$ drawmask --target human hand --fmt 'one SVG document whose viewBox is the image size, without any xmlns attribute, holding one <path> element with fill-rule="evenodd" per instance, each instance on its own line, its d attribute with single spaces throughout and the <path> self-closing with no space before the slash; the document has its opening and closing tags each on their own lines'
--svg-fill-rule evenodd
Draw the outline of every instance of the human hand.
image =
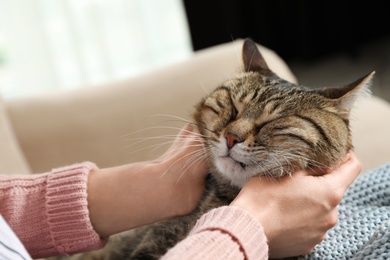
<svg viewBox="0 0 390 260">
<path fill-rule="evenodd" d="M 193 211 L 197 205 L 205 187 L 205 179 L 208 172 L 205 149 L 201 141 L 201 136 L 196 131 L 192 125 L 187 124 L 179 133 L 176 137 L 174 142 L 170 148 L 161 156 L 153 162 L 159 167 L 162 174 L 161 178 L 168 178 L 172 180 L 175 191 L 177 194 L 175 203 L 178 207 L 177 215 L 182 215 L 187 214 Z"/>
<path fill-rule="evenodd" d="M 308 170 L 295 172 L 291 177 L 287 176 L 279 179 L 263 178 L 253 177 L 246 183 L 237 197 L 231 204 L 247 210 L 258 219 L 262 225 L 268 241 L 270 258 L 280 258 L 307 254 L 319 243 L 325 238 L 326 232 L 336 224 L 338 219 L 337 206 L 340 202 L 346 190 L 358 175 L 361 169 L 361 164 L 353 152 L 347 155 L 345 162 L 338 168 L 323 175 L 317 176 Z"/>
<path fill-rule="evenodd" d="M 180 131 L 173 144 L 164 155 L 154 161 L 141 162 L 101 169 L 90 172 L 88 180 L 88 205 L 90 218 L 95 230 L 104 237 L 126 230 L 160 221 L 164 219 L 187 214 L 194 210 L 205 188 L 205 178 L 207 174 L 207 169 L 203 146 L 198 135 L 189 124 Z"/>
</svg>

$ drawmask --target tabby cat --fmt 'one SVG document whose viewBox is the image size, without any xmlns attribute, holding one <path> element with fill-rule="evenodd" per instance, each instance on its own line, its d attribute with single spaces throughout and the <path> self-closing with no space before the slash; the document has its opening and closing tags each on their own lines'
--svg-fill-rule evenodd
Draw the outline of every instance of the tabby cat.
<svg viewBox="0 0 390 260">
<path fill-rule="evenodd" d="M 189 215 L 175 218 L 113 236 L 105 248 L 94 252 L 78 255 L 82 259 L 157 259 L 186 236 L 199 217 L 208 210 L 231 202 L 247 179 L 252 176 L 266 176 L 274 178 L 290 174 L 297 170 L 312 167 L 325 169 L 338 164 L 352 146 L 349 124 L 350 110 L 356 98 L 363 93 L 368 92 L 368 84 L 374 73 L 373 72 L 344 87 L 326 87 L 319 89 L 312 89 L 296 85 L 280 78 L 270 70 L 254 42 L 247 38 L 243 45 L 243 57 L 244 71 L 235 78 L 224 82 L 197 104 L 193 117 L 199 132 L 202 136 L 205 148 L 209 156 L 210 173 L 207 179 L 205 193 L 195 211 Z"/>
</svg>

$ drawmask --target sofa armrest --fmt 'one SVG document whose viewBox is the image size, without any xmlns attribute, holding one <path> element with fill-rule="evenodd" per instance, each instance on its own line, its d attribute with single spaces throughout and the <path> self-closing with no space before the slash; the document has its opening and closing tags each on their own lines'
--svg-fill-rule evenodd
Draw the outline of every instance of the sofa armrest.
<svg viewBox="0 0 390 260">
<path fill-rule="evenodd" d="M 28 165 L 20 148 L 18 141 L 15 137 L 13 130 L 8 118 L 2 99 L 0 97 L 0 174 L 25 174 L 30 172 Z"/>
<path fill-rule="evenodd" d="M 362 163 L 362 170 L 363 172 L 377 167 L 387 162 L 390 162 L 390 140 L 389 136 L 390 132 L 390 103 L 376 96 L 373 96 L 369 98 L 363 98 L 356 103 L 351 114 L 351 125 L 352 137 L 354 145 L 354 149 L 358 157 Z"/>
</svg>

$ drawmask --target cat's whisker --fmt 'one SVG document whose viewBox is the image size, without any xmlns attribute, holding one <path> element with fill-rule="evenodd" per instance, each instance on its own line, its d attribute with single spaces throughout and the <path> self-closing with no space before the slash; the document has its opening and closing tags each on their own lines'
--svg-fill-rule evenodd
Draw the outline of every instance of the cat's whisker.
<svg viewBox="0 0 390 260">
<path fill-rule="evenodd" d="M 159 125 L 157 126 L 153 126 L 144 128 L 134 131 L 133 132 L 122 135 L 121 138 L 122 139 L 126 138 L 128 136 L 135 135 L 137 134 L 146 132 L 150 130 L 154 130 L 159 129 L 157 130 L 166 129 L 177 130 L 181 130 L 181 128 L 179 127 L 167 126 L 163 126 Z"/>
<path fill-rule="evenodd" d="M 272 154 L 270 154 L 270 157 L 275 165 L 276 165 L 276 169 L 279 169 L 277 170 L 282 171 L 280 174 L 277 175 L 280 176 L 283 172 L 283 167 L 282 163 L 280 162 L 276 156 L 272 156 Z"/>
<path fill-rule="evenodd" d="M 198 132 L 184 129 L 181 129 L 183 132 L 194 135 L 198 137 L 206 137 L 206 136 Z"/>
<path fill-rule="evenodd" d="M 199 153 L 194 153 L 190 160 L 188 160 L 182 168 L 181 173 L 176 183 L 178 184 L 182 176 L 194 165 L 195 165 L 194 169 L 195 171 L 197 167 L 203 160 L 211 158 L 211 155 L 205 151 L 201 151 L 203 150 L 199 151 L 197 152 Z M 193 174 L 194 172 L 193 170 L 192 173 L 186 173 L 189 174 Z"/>
<path fill-rule="evenodd" d="M 306 168 L 314 171 L 315 170 L 312 166 L 316 167 L 320 169 L 329 169 L 330 167 L 319 162 L 313 160 L 307 157 L 307 154 L 304 153 L 300 154 L 300 150 L 299 145 L 294 152 L 289 153 L 285 151 L 281 151 L 273 149 L 272 152 L 267 152 L 269 157 L 272 158 L 268 163 L 273 162 L 276 166 L 271 172 L 267 170 L 267 174 L 277 176 L 286 175 L 290 175 L 292 174 L 291 170 L 285 170 L 288 169 L 295 169 L 297 170 L 302 168 Z M 261 147 L 256 147 L 255 149 L 251 149 L 250 152 L 254 155 L 261 155 L 266 151 Z M 292 162 L 298 162 L 300 161 L 302 162 L 301 166 L 300 166 Z M 305 146 L 302 146 L 302 150 L 304 150 Z M 296 143 L 292 143 L 291 145 L 295 144 Z"/>
<path fill-rule="evenodd" d="M 202 139 L 203 135 L 194 131 L 187 130 L 179 128 L 172 127 L 166 126 L 161 127 L 164 129 L 174 129 L 181 130 L 185 133 L 191 134 L 193 136 L 179 136 L 176 134 L 171 134 L 148 137 L 130 138 L 125 139 L 125 141 L 135 141 L 137 142 L 133 142 L 125 147 L 125 149 L 135 146 L 148 141 L 156 140 L 161 139 L 161 140 L 165 139 L 169 139 L 173 141 L 151 145 L 153 146 L 144 147 L 144 149 L 138 150 L 137 151 L 137 152 L 145 150 L 157 146 L 157 148 L 160 146 L 167 144 L 176 140 L 180 141 L 184 141 L 189 138 L 193 138 L 194 141 L 198 141 L 202 142 Z M 158 129 L 158 127 L 154 127 L 152 128 L 148 128 L 151 129 Z"/>
<path fill-rule="evenodd" d="M 169 144 L 172 144 L 176 141 L 168 141 L 170 142 L 165 142 L 154 145 L 156 146 L 150 151 L 153 152 L 162 147 Z M 172 150 L 167 150 L 169 151 L 166 151 L 166 153 L 170 153 L 171 151 Z M 175 149 L 171 149 L 173 150 Z"/>
<path fill-rule="evenodd" d="M 189 157 L 191 159 L 193 154 L 195 154 L 199 152 L 199 150 L 195 150 L 197 151 L 193 151 L 182 156 L 173 162 L 171 164 L 162 174 L 161 177 L 163 177 L 175 164 L 184 159 L 187 157 Z M 183 169 L 183 165 L 182 167 L 181 171 Z M 184 166 L 186 163 L 188 162 L 184 163 Z"/>
<path fill-rule="evenodd" d="M 310 165 L 314 166 L 318 168 L 321 168 L 330 169 L 332 168 L 322 163 L 312 160 L 306 156 L 297 154 L 298 153 L 288 153 L 281 151 L 279 153 L 287 158 L 288 158 L 292 161 L 299 159 L 304 161 L 308 163 L 308 167 L 310 167 Z"/>
<path fill-rule="evenodd" d="M 186 145 L 186 147 L 171 148 L 167 151 L 166 152 L 167 156 L 169 154 L 173 154 L 179 150 L 183 149 L 184 148 L 200 148 L 200 150 L 204 148 L 203 144 L 194 144 L 190 145 Z"/>
<path fill-rule="evenodd" d="M 170 120 L 165 120 L 160 122 L 160 124 L 170 122 L 180 122 L 185 123 L 196 126 L 196 127 L 200 127 L 198 123 L 188 120 L 188 119 L 173 115 L 165 114 L 156 114 L 149 117 L 160 116 L 164 116 L 174 118 Z M 206 130 L 211 131 L 210 129 L 204 128 Z M 177 128 L 178 130 L 182 130 L 182 128 Z M 172 120 L 175 119 L 177 120 Z M 193 132 L 196 133 L 198 132 Z"/>
<path fill-rule="evenodd" d="M 188 123 L 190 124 L 193 123 L 193 122 L 183 117 L 181 117 L 176 115 L 166 114 L 154 114 L 149 116 L 150 117 L 168 117 L 173 118 L 179 120 L 181 121 L 179 122 L 183 122 Z"/>
<path fill-rule="evenodd" d="M 297 155 L 295 156 L 300 156 L 300 158 L 304 158 L 309 164 L 318 168 L 323 168 L 330 169 L 331 167 L 329 166 L 314 160 L 307 157 L 308 156 Z"/>
<path fill-rule="evenodd" d="M 144 137 L 133 138 L 125 139 L 124 141 L 128 142 L 133 141 L 137 141 L 132 143 L 128 145 L 129 147 L 145 142 L 152 140 L 161 139 L 175 139 L 177 135 L 173 135 L 173 134 L 171 135 L 162 135 L 158 136 Z"/>
<path fill-rule="evenodd" d="M 160 147 L 165 146 L 163 145 L 173 144 L 174 142 L 174 140 L 171 141 L 160 143 L 155 144 L 148 146 L 143 147 L 127 153 L 129 155 L 138 153 L 144 151 L 152 149 L 152 151 L 154 151 L 158 149 Z M 129 148 L 132 146 L 128 146 L 125 148 Z"/>
<path fill-rule="evenodd" d="M 192 140 L 200 142 L 203 142 L 202 135 L 191 131 L 185 130 L 187 132 L 193 134 L 195 134 L 195 136 L 179 136 L 175 134 L 176 135 L 163 135 L 150 137 L 142 138 L 134 138 L 134 139 L 139 141 L 135 142 L 134 142 L 130 144 L 125 147 L 127 149 L 129 148 L 148 141 L 162 139 L 160 140 L 168 139 L 172 141 L 150 145 L 152 146 L 145 147 L 141 151 L 144 150 L 157 146 L 157 148 L 166 144 L 173 143 L 174 143 L 175 140 L 179 142 L 184 142 L 187 140 Z M 140 150 L 137 150 L 138 153 Z"/>
<path fill-rule="evenodd" d="M 180 127 L 168 126 L 152 126 L 154 127 L 149 127 L 135 131 L 131 133 L 126 134 L 121 136 L 121 139 L 125 141 L 137 139 L 141 139 L 141 137 L 139 138 L 126 138 L 126 137 L 137 134 L 146 132 L 150 130 L 156 130 L 156 129 L 161 130 L 165 129 L 166 130 L 184 131 L 182 132 L 190 134 L 202 137 L 205 136 L 195 131 L 187 130 Z M 177 136 L 178 133 L 173 133 L 175 134 L 170 134 L 170 136 Z M 196 123 L 192 123 L 190 124 L 195 124 L 196 126 Z"/>
<path fill-rule="evenodd" d="M 176 136 L 172 139 L 175 140 L 172 142 L 184 143 L 189 141 L 193 142 L 197 142 L 199 143 L 194 143 L 190 145 L 191 144 L 186 144 L 186 147 L 203 147 L 203 140 L 202 136 Z M 176 148 L 171 147 L 167 152 L 167 153 L 174 152 L 183 148 L 182 146 L 179 146 Z"/>
<path fill-rule="evenodd" d="M 224 72 L 224 73 L 226 77 L 227 79 L 228 77 L 228 80 L 232 83 L 233 87 L 237 89 L 237 85 L 236 84 L 230 76 L 229 78 L 229 75 Z"/>
<path fill-rule="evenodd" d="M 171 129 L 183 131 L 187 133 L 191 133 L 195 135 L 203 136 L 205 136 L 200 133 L 196 131 L 186 130 L 182 128 L 178 127 L 164 126 L 162 126 L 162 128 L 167 129 Z M 204 126 L 202 126 L 195 122 L 189 121 L 186 123 L 196 126 L 197 128 L 201 128 L 210 132 L 214 133 L 214 131 L 209 129 Z M 157 126 L 156 128 L 158 128 Z"/>
<path fill-rule="evenodd" d="M 288 155 L 283 154 L 279 155 L 286 161 L 288 165 L 292 166 L 293 165 L 290 159 L 289 157 L 288 159 Z"/>
<path fill-rule="evenodd" d="M 174 140 L 181 138 L 176 135 L 161 135 L 159 136 L 154 136 L 150 137 L 138 138 L 129 139 L 126 141 L 135 141 L 137 142 L 133 142 L 125 146 L 125 149 L 129 149 L 130 148 L 138 145 L 142 143 L 145 143 L 149 141 L 158 140 L 170 140 L 169 142 L 172 142 L 173 144 Z M 167 143 L 169 143 L 168 142 L 164 142 L 164 144 Z M 152 144 L 155 145 L 157 144 Z"/>
<path fill-rule="evenodd" d="M 206 130 L 211 133 L 216 134 L 217 134 L 215 131 L 210 129 L 203 125 L 201 125 L 194 123 L 199 129 L 202 128 L 200 129 Z"/>
<path fill-rule="evenodd" d="M 260 163 L 262 162 L 259 162 L 251 158 L 249 158 L 252 163 L 261 169 L 262 170 L 258 171 L 263 173 L 262 176 L 266 176 L 271 178 L 271 179 L 275 180 L 274 177 L 274 175 L 267 169 Z"/>
</svg>

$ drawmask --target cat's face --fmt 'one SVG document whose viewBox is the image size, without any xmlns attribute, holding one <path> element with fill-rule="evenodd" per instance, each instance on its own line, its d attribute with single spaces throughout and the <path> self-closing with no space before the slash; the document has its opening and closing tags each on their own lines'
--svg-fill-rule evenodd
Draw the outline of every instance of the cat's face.
<svg viewBox="0 0 390 260">
<path fill-rule="evenodd" d="M 194 118 L 204 139 L 206 148 L 211 158 L 210 163 L 213 171 L 232 185 L 240 187 L 251 177 L 256 175 L 277 177 L 289 174 L 297 170 L 312 167 L 326 168 L 338 163 L 352 147 L 348 121 L 349 111 L 357 90 L 366 82 L 371 75 L 363 78 L 343 88 L 328 88 L 320 90 L 314 90 L 298 86 L 281 79 L 269 70 L 253 42 L 247 40 L 244 44 L 243 54 L 245 71 L 234 79 L 228 80 L 203 99 L 197 106 Z"/>
</svg>

